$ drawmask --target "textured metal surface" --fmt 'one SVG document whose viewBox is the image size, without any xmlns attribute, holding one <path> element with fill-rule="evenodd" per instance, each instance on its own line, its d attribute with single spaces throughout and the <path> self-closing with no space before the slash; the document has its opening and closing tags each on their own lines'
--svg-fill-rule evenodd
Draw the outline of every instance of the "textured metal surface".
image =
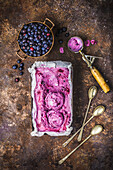
<svg viewBox="0 0 113 170">
<path fill-rule="evenodd" d="M 112 0 L 74 0 L 76 1 L 68 0 L 49 0 L 45 1 L 37 0 L 14 0 L 10 1 L 6 0 L 0 0 L 0 19 L 1 31 L 0 40 L 1 44 L 0 51 L 0 93 L 1 97 L 0 104 L 0 169 L 5 170 L 21 169 L 28 170 L 34 169 L 43 170 L 90 170 L 109 170 L 113 169 L 113 151 L 112 153 L 113 145 L 113 126 L 112 122 L 113 106 L 113 47 L 113 4 Z M 30 133 L 32 129 L 31 118 L 31 101 L 29 85 L 29 80 L 30 76 L 27 69 L 29 67 L 34 63 L 35 59 L 28 58 L 25 62 L 25 73 L 22 77 L 20 83 L 15 83 L 14 80 L 19 74 L 19 72 L 12 69 L 12 65 L 16 63 L 17 59 L 16 52 L 18 50 L 17 41 L 18 33 L 24 23 L 27 23 L 36 20 L 44 21 L 47 16 L 49 18 L 54 22 L 56 26 L 53 31 L 55 33 L 57 29 L 63 26 L 67 26 L 70 36 L 77 35 L 84 39 L 82 40 L 91 39 L 96 39 L 99 44 L 85 48 L 84 51 L 87 54 L 102 56 L 103 60 L 96 59 L 94 64 L 103 74 L 111 88 L 110 92 L 106 94 L 102 91 L 92 76 L 86 65 L 82 60 L 80 54 L 73 54 L 66 48 L 68 39 L 63 34 L 59 36 L 64 40 L 63 46 L 65 51 L 64 55 L 59 53 L 59 49 L 58 38 L 55 38 L 55 44 L 51 52 L 45 57 L 37 59 L 38 60 L 48 61 L 53 60 L 64 60 L 72 62 L 74 74 L 73 81 L 73 96 L 74 102 L 73 109 L 74 113 L 73 122 L 73 134 L 82 125 L 83 117 L 87 107 L 88 99 L 87 93 L 88 89 L 91 85 L 96 85 L 98 88 L 98 93 L 96 97 L 92 102 L 91 108 L 88 117 L 90 117 L 94 108 L 100 104 L 106 105 L 106 110 L 103 115 L 97 118 L 94 118 L 92 122 L 87 125 L 84 130 L 83 139 L 89 135 L 92 127 L 96 124 L 100 124 L 104 126 L 104 131 L 100 134 L 93 137 L 88 141 L 78 150 L 62 165 L 58 165 L 58 161 L 70 151 L 79 144 L 76 139 L 72 142 L 64 149 L 62 149 L 61 144 L 69 137 L 52 137 L 45 135 L 41 138 L 31 137 Z"/>
</svg>

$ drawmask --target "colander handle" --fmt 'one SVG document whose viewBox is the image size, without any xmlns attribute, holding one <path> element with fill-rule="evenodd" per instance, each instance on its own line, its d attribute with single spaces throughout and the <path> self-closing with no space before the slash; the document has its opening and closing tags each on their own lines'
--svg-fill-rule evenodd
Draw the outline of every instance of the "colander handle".
<svg viewBox="0 0 113 170">
<path fill-rule="evenodd" d="M 46 21 L 49 21 L 52 25 L 53 26 L 49 27 L 51 31 L 55 25 L 54 24 L 50 19 L 46 18 L 44 22 L 42 23 L 46 24 Z"/>
<path fill-rule="evenodd" d="M 19 55 L 20 49 L 16 52 L 16 53 L 19 58 L 23 60 L 25 60 L 27 57 L 28 56 L 22 57 Z"/>
</svg>

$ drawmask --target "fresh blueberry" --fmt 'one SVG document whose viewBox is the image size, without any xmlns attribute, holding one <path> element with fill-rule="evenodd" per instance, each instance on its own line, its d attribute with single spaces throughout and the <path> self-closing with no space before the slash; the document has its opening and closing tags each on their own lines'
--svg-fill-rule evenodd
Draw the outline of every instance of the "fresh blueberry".
<svg viewBox="0 0 113 170">
<path fill-rule="evenodd" d="M 37 48 L 34 44 L 33 49 L 35 49 L 36 51 Z"/>
<path fill-rule="evenodd" d="M 37 50 L 40 50 L 40 48 L 41 47 L 37 46 Z"/>
<path fill-rule="evenodd" d="M 24 47 L 23 45 L 22 50 L 25 50 L 25 46 Z"/>
<path fill-rule="evenodd" d="M 27 41 L 25 40 L 24 38 L 23 43 Z"/>
<path fill-rule="evenodd" d="M 51 37 L 47 37 L 47 40 L 51 39 L 49 38 Z"/>
<path fill-rule="evenodd" d="M 26 33 L 25 38 L 28 38 L 28 34 L 27 35 Z"/>
<path fill-rule="evenodd" d="M 34 26 L 34 30 L 38 29 L 36 28 L 38 27 Z"/>
<path fill-rule="evenodd" d="M 34 35 L 34 32 L 31 32 L 31 35 Z"/>
<path fill-rule="evenodd" d="M 24 44 L 23 43 L 22 41 L 20 42 L 19 43 L 20 46 Z"/>
<path fill-rule="evenodd" d="M 42 37 L 41 40 L 42 41 L 45 39 Z"/>
<path fill-rule="evenodd" d="M 58 42 L 61 44 L 63 43 L 63 40 L 60 39 Z"/>
<path fill-rule="evenodd" d="M 69 33 L 66 33 L 65 36 L 68 37 L 69 35 Z"/>
<path fill-rule="evenodd" d="M 45 49 L 44 47 L 41 48 L 43 52 Z"/>
<path fill-rule="evenodd" d="M 38 53 L 37 56 L 41 56 L 41 53 Z"/>
<path fill-rule="evenodd" d="M 30 51 L 30 55 L 33 55 L 33 53 L 34 52 Z"/>
<path fill-rule="evenodd" d="M 41 33 L 41 31 L 38 31 L 39 36 Z"/>
<path fill-rule="evenodd" d="M 27 29 L 27 25 L 24 25 L 24 29 Z"/>
<path fill-rule="evenodd" d="M 38 40 L 35 42 L 39 43 L 41 41 Z"/>
<path fill-rule="evenodd" d="M 13 65 L 12 67 L 13 69 L 17 69 L 18 65 Z"/>
<path fill-rule="evenodd" d="M 34 34 L 37 35 L 37 32 L 35 30 Z"/>
<path fill-rule="evenodd" d="M 27 50 L 29 50 L 29 48 L 31 47 L 27 46 Z"/>
<path fill-rule="evenodd" d="M 46 54 L 48 51 L 48 49 L 45 49 Z"/>
<path fill-rule="evenodd" d="M 15 78 L 15 82 L 19 82 L 20 79 L 19 78 Z"/>
<path fill-rule="evenodd" d="M 23 67 L 19 67 L 19 69 L 21 72 L 24 68 Z"/>
<path fill-rule="evenodd" d="M 41 37 L 39 34 L 38 38 L 40 39 Z"/>
<path fill-rule="evenodd" d="M 29 37 L 31 34 L 29 31 L 28 33 Z"/>
<path fill-rule="evenodd" d="M 34 35 L 35 39 L 37 36 L 38 35 Z"/>
<path fill-rule="evenodd" d="M 29 40 L 33 40 L 33 39 L 30 35 Z"/>
<path fill-rule="evenodd" d="M 64 26 L 62 29 L 63 32 L 66 32 L 67 30 L 66 26 L 65 28 Z"/>
<path fill-rule="evenodd" d="M 36 53 L 33 54 L 35 58 L 37 55 Z"/>
<path fill-rule="evenodd" d="M 42 55 L 46 54 L 45 53 L 45 51 L 42 51 Z"/>
<path fill-rule="evenodd" d="M 22 33 L 25 33 L 26 31 L 27 30 L 23 30 Z"/>
<path fill-rule="evenodd" d="M 24 51 L 26 54 L 27 50 L 27 49 L 25 49 Z"/>
<path fill-rule="evenodd" d="M 20 63 L 20 67 L 23 67 L 24 65 L 24 63 Z"/>
<path fill-rule="evenodd" d="M 44 44 L 44 47 L 47 48 L 47 44 Z"/>
<path fill-rule="evenodd" d="M 23 60 L 19 59 L 18 58 L 17 63 L 21 63 L 21 61 Z"/>
<path fill-rule="evenodd" d="M 45 34 L 44 36 L 45 40 L 47 37 Z"/>
<path fill-rule="evenodd" d="M 41 46 L 41 43 L 39 41 L 38 45 Z"/>
<path fill-rule="evenodd" d="M 44 40 L 43 43 L 44 44 L 46 44 L 48 42 Z"/>
<path fill-rule="evenodd" d="M 28 27 L 27 31 L 30 32 L 32 30 Z"/>
<path fill-rule="evenodd" d="M 47 29 L 43 29 L 45 30 L 43 31 L 47 33 L 49 31 Z"/>
<path fill-rule="evenodd" d="M 26 55 L 29 55 L 29 52 L 27 52 Z"/>
<path fill-rule="evenodd" d="M 34 44 L 32 43 L 34 42 L 29 42 L 30 45 Z"/>
<path fill-rule="evenodd" d="M 41 28 L 41 26 L 38 26 L 39 31 Z"/>
<path fill-rule="evenodd" d="M 43 27 L 42 26 L 44 25 L 40 23 L 39 22 L 39 26 Z"/>
<path fill-rule="evenodd" d="M 24 73 L 25 72 L 20 72 L 20 75 L 23 75 Z"/>
</svg>

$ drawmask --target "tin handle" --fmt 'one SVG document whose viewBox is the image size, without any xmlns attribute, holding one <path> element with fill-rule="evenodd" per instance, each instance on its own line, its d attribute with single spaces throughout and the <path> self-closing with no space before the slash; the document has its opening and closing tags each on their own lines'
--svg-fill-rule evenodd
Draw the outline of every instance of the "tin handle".
<svg viewBox="0 0 113 170">
<path fill-rule="evenodd" d="M 45 25 L 46 21 L 49 21 L 52 25 L 53 26 L 49 27 L 51 31 L 55 25 L 54 24 L 50 19 L 46 18 L 44 22 L 43 22 Z"/>
<path fill-rule="evenodd" d="M 25 60 L 27 57 L 28 56 L 22 57 L 19 55 L 20 49 L 16 52 L 16 53 L 19 58 L 23 60 Z"/>
</svg>

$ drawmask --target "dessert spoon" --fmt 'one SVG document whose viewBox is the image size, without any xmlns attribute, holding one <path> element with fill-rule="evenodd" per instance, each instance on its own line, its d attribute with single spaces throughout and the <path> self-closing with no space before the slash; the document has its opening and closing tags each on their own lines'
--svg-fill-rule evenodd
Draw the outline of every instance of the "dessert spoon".
<svg viewBox="0 0 113 170">
<path fill-rule="evenodd" d="M 61 164 L 70 156 L 83 144 L 90 138 L 95 135 L 99 134 L 103 129 L 104 128 L 100 125 L 97 125 L 93 128 L 92 129 L 90 135 L 82 142 L 74 149 L 62 159 L 57 163 Z"/>
<path fill-rule="evenodd" d="M 80 131 L 79 135 L 77 139 L 79 142 L 81 141 L 83 132 L 84 126 L 87 116 L 89 109 L 92 99 L 96 96 L 97 92 L 97 87 L 96 86 L 92 86 L 92 88 L 91 86 L 88 92 L 89 101 L 87 109 L 85 115 L 83 122 L 82 127 Z"/>
<path fill-rule="evenodd" d="M 93 118 L 100 115 L 105 111 L 105 107 L 101 105 L 98 106 L 94 109 L 93 114 L 89 119 L 84 125 L 84 126 L 88 124 Z M 71 141 L 78 133 L 81 129 L 81 128 L 71 136 L 67 141 L 62 144 L 64 148 L 65 147 L 71 142 Z"/>
</svg>

